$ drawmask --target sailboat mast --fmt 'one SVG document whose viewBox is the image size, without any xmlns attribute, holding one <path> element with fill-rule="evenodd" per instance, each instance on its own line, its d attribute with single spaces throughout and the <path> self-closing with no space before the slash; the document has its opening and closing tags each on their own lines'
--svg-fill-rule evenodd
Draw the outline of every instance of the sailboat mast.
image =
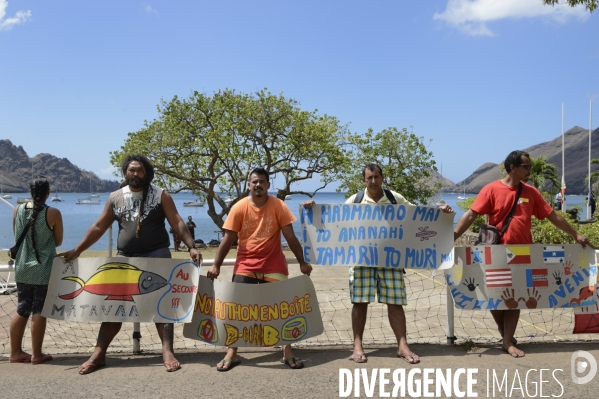
<svg viewBox="0 0 599 399">
<path fill-rule="evenodd" d="M 566 208 L 565 195 L 566 191 L 565 180 L 565 163 L 564 159 L 565 159 L 564 153 L 565 155 L 564 138 L 564 104 L 562 101 L 562 176 L 561 189 L 562 199 L 561 197 L 562 205 L 562 212 L 566 212 Z"/>
<path fill-rule="evenodd" d="M 592 219 L 591 209 L 590 205 L 592 192 L 591 171 L 591 147 L 592 125 L 592 100 L 590 100 L 590 106 L 589 129 L 589 135 L 588 170 L 588 187 L 587 210 L 587 219 Z"/>
</svg>

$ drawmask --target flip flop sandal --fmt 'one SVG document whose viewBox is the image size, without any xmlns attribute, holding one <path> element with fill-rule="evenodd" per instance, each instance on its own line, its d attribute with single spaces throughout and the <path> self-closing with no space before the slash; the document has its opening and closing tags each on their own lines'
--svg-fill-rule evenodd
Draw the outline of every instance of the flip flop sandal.
<svg viewBox="0 0 599 399">
<path fill-rule="evenodd" d="M 30 354 L 26 354 L 15 360 L 11 359 L 10 358 L 9 363 L 27 363 L 31 362 L 31 360 L 32 356 Z"/>
<path fill-rule="evenodd" d="M 32 365 L 37 365 L 53 360 L 53 357 L 50 355 L 45 355 L 42 359 L 35 361 L 31 361 Z"/>
<path fill-rule="evenodd" d="M 412 364 L 416 364 L 420 363 L 420 360 L 415 358 L 417 355 L 412 352 L 413 353 L 405 354 L 401 354 L 403 355 L 398 354 L 397 356 L 400 358 L 404 359 L 407 363 Z M 411 361 L 407 359 L 410 358 L 411 360 Z"/>
<path fill-rule="evenodd" d="M 224 359 L 218 362 L 223 364 L 223 366 L 219 366 L 216 367 L 219 372 L 224 372 L 228 371 L 232 369 L 236 366 L 240 364 L 241 362 L 240 360 L 234 361 L 231 360 L 233 359 Z M 228 367 L 223 367 L 226 363 L 230 363 Z"/>
<path fill-rule="evenodd" d="M 91 362 L 87 361 L 81 366 L 85 366 L 85 368 L 78 371 L 80 375 L 84 375 L 89 374 L 105 366 L 105 364 L 106 363 L 97 365 Z"/>
</svg>

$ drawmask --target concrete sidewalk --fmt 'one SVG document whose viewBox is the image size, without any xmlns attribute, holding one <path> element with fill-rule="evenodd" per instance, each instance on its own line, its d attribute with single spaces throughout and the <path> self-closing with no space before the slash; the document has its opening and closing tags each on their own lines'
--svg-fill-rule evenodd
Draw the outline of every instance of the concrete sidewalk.
<svg viewBox="0 0 599 399">
<path fill-rule="evenodd" d="M 77 375 L 77 367 L 87 359 L 88 355 L 56 355 L 54 360 L 43 365 L 11 364 L 6 360 L 0 360 L 1 397 L 10 398 L 63 397 L 70 398 L 111 398 L 119 396 L 128 398 L 181 397 L 223 398 L 233 397 L 262 398 L 325 398 L 340 397 L 340 369 L 349 369 L 353 377 L 356 369 L 365 369 L 368 385 L 373 375 L 373 369 L 390 369 L 384 377 L 390 380 L 384 391 L 391 394 L 394 388 L 393 371 L 405 368 L 405 380 L 407 385 L 409 370 L 416 368 L 422 371 L 427 368 L 451 369 L 451 376 L 460 368 L 478 369 L 473 391 L 480 397 L 541 397 L 539 390 L 540 380 L 544 381 L 542 395 L 546 397 L 579 398 L 594 397 L 599 386 L 599 376 L 583 386 L 573 383 L 571 376 L 571 361 L 574 351 L 586 350 L 599 362 L 599 343 L 595 342 L 524 344 L 519 346 L 526 352 L 525 358 L 513 359 L 497 346 L 485 346 L 474 352 L 467 352 L 462 346 L 426 345 L 411 345 L 411 349 L 422 357 L 419 365 L 410 365 L 395 356 L 395 348 L 391 346 L 367 347 L 368 363 L 359 365 L 349 360 L 351 348 L 342 346 L 298 348 L 295 354 L 304 358 L 305 368 L 301 370 L 291 370 L 279 362 L 281 351 L 240 348 L 241 365 L 228 372 L 217 372 L 214 365 L 223 357 L 224 351 L 193 351 L 177 352 L 183 368 L 175 373 L 166 373 L 159 353 L 139 355 L 109 354 L 106 367 L 86 376 Z M 487 370 L 493 377 L 493 369 L 500 383 L 507 370 L 507 380 L 501 389 L 496 385 L 494 396 L 491 382 L 487 388 Z M 466 390 L 466 378 L 463 373 L 459 380 L 460 390 Z M 379 397 L 379 374 L 377 374 L 373 397 Z M 362 380 L 358 397 L 367 397 Z M 414 379 L 423 380 L 423 373 L 416 373 Z M 428 390 L 435 393 L 435 381 Z M 356 397 L 353 388 L 348 397 Z M 541 378 L 539 369 L 545 369 Z"/>
</svg>

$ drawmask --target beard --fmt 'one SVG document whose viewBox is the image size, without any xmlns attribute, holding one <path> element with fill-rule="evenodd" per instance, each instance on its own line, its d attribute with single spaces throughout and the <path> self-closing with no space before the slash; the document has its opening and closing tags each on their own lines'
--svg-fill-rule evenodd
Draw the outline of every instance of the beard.
<svg viewBox="0 0 599 399">
<path fill-rule="evenodd" d="M 144 176 L 144 178 L 139 178 L 136 180 L 125 178 L 125 183 L 131 187 L 134 188 L 143 188 L 146 184 L 147 180 Z"/>
</svg>

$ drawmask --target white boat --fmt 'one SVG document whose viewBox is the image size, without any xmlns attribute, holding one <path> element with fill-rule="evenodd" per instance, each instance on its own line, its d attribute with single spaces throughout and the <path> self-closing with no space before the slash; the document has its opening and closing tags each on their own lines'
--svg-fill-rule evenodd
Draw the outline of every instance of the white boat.
<svg viewBox="0 0 599 399">
<path fill-rule="evenodd" d="M 461 200 L 465 200 L 469 198 L 465 194 L 465 180 L 463 183 L 463 196 L 458 196 L 457 199 Z"/>
<path fill-rule="evenodd" d="M 194 200 L 196 201 L 186 202 L 185 201 L 183 205 L 187 207 L 202 207 L 204 206 L 204 202 L 203 202 L 198 199 Z"/>
<path fill-rule="evenodd" d="M 64 200 L 59 196 L 58 189 L 58 182 L 57 173 L 56 175 L 56 188 L 57 192 L 56 193 L 51 199 L 52 202 L 63 202 Z"/>
<path fill-rule="evenodd" d="M 78 199 L 76 203 L 77 204 L 99 204 L 102 202 L 98 199 L 99 200 L 94 200 L 90 198 L 87 198 L 83 199 Z"/>
<path fill-rule="evenodd" d="M 18 198 L 17 199 L 17 204 L 23 204 L 28 202 L 32 202 L 33 201 L 32 198 L 24 198 L 20 197 Z"/>
<path fill-rule="evenodd" d="M 6 199 L 12 199 L 12 195 L 10 194 L 3 194 L 1 195 L 0 196 L 1 198 Z"/>
<path fill-rule="evenodd" d="M 230 205 L 230 203 L 234 201 L 236 199 L 230 196 L 228 198 L 224 199 L 225 204 Z"/>
<path fill-rule="evenodd" d="M 92 178 L 90 174 L 90 193 L 89 197 L 92 198 L 99 198 L 99 194 L 97 193 L 92 192 Z"/>
<path fill-rule="evenodd" d="M 285 198 L 285 200 L 291 200 L 292 199 L 292 195 L 286 195 Z"/>
</svg>

